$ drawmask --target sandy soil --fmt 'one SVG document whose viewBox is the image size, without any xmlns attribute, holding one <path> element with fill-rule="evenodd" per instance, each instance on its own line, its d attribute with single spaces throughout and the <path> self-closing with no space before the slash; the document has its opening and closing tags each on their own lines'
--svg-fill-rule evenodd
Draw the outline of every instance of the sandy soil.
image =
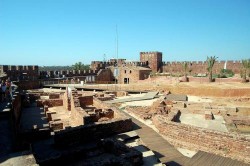
<svg viewBox="0 0 250 166">
<path fill-rule="evenodd" d="M 164 80 L 157 80 L 159 81 L 151 82 L 143 82 L 131 84 L 111 84 L 107 85 L 103 84 L 93 85 L 83 85 L 86 87 L 90 87 L 103 88 L 111 90 L 134 90 L 143 91 L 147 90 L 158 91 L 156 90 L 163 91 L 168 90 L 172 92 L 172 93 L 183 94 L 198 96 L 203 96 L 224 97 L 250 97 L 250 83 L 208 83 L 186 82 L 171 82 Z"/>
</svg>

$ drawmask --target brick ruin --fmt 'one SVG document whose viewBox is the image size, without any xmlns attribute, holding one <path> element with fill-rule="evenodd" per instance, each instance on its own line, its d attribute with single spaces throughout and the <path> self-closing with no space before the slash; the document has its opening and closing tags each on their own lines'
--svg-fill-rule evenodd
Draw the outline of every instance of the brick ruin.
<svg viewBox="0 0 250 166">
<path fill-rule="evenodd" d="M 119 111 L 114 107 L 105 103 L 98 99 L 98 95 L 91 93 L 78 92 L 72 88 L 71 90 L 58 92 L 45 92 L 41 90 L 35 90 L 23 91 L 20 93 L 16 92 L 12 103 L 13 107 L 13 119 L 17 141 L 17 147 L 21 149 L 25 149 L 32 146 L 32 151 L 36 160 L 39 165 L 63 164 L 98 165 L 112 164 L 127 165 L 142 165 L 142 153 L 131 147 L 126 146 L 123 141 L 119 141 L 113 137 L 117 134 L 127 132 L 132 130 L 132 120 Z M 126 95 L 126 92 L 105 92 L 102 94 L 111 95 Z"/>
<path fill-rule="evenodd" d="M 77 92 L 73 87 L 72 89 L 62 93 L 53 93 L 33 92 L 29 93 L 30 100 L 36 100 L 37 107 L 43 107 L 46 115 L 50 123 L 50 127 L 55 131 L 64 129 L 71 126 L 77 126 L 98 123 L 117 122 L 118 124 L 120 120 L 124 120 L 124 122 L 129 124 L 132 121 L 128 119 L 123 115 L 111 109 L 102 102 L 99 98 L 103 98 L 104 94 L 90 95 L 87 96 Z M 109 92 L 105 92 L 109 100 L 115 96 L 113 95 L 123 95 L 121 94 Z M 129 130 L 129 126 L 128 128 L 123 130 Z"/>
<path fill-rule="evenodd" d="M 216 154 L 245 162 L 250 164 L 250 140 L 247 136 L 243 135 L 246 131 L 246 127 L 249 134 L 250 123 L 249 118 L 250 114 L 249 113 L 250 108 L 242 107 L 228 107 L 225 105 L 221 105 L 205 103 L 195 103 L 184 101 L 165 100 L 166 97 L 162 97 L 157 100 L 150 106 L 146 106 L 142 107 L 138 106 L 127 106 L 125 109 L 130 113 L 134 114 L 140 118 L 146 120 L 150 119 L 154 125 L 165 138 L 172 144 L 177 147 L 185 148 L 193 150 L 201 150 L 207 152 Z M 226 123 L 226 126 L 229 132 L 216 131 L 214 130 L 203 128 L 181 123 L 179 119 L 182 113 L 186 113 L 203 115 L 205 120 L 213 120 L 215 115 L 221 115 L 224 119 Z M 236 128 L 238 124 L 240 127 Z"/>
<path fill-rule="evenodd" d="M 173 144 L 178 147 L 182 147 L 191 149 L 196 150 L 202 150 L 208 152 L 217 154 L 250 163 L 250 155 L 249 157 L 250 152 L 249 145 L 250 147 L 250 142 L 249 138 L 235 134 L 215 131 L 183 124 L 167 120 L 161 115 L 157 115 L 153 117 L 153 123 L 160 133 L 166 136 L 167 140 Z"/>
<path fill-rule="evenodd" d="M 91 165 L 142 165 L 142 153 L 134 149 L 127 146 L 122 142 L 111 138 L 105 138 L 96 142 L 87 142 L 87 144 L 69 145 L 68 144 L 60 146 L 58 145 L 54 147 L 48 140 L 45 144 L 43 141 L 37 142 L 33 145 L 34 152 L 37 162 L 40 165 L 82 165 L 86 166 Z"/>
</svg>

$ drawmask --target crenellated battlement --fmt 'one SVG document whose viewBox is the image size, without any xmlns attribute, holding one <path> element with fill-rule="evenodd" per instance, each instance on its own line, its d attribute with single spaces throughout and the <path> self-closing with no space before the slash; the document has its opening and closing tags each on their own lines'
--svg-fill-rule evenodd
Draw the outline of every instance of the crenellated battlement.
<svg viewBox="0 0 250 166">
<path fill-rule="evenodd" d="M 84 76 L 93 76 L 97 75 L 98 71 L 99 70 L 62 70 L 58 71 L 40 71 L 40 73 L 39 73 L 41 78 L 50 77 L 48 78 L 62 77 L 64 75 L 65 77 L 69 77 Z"/>
<path fill-rule="evenodd" d="M 148 52 L 140 52 L 140 54 L 155 54 L 160 53 L 162 52 L 154 51 L 150 51 Z"/>
<path fill-rule="evenodd" d="M 227 61 L 222 60 L 220 61 L 216 61 L 214 65 L 213 70 L 215 73 L 219 73 L 225 66 L 227 69 L 231 69 L 234 73 L 240 73 L 241 63 L 241 61 L 235 61 L 231 60 Z M 183 71 L 183 67 L 182 65 L 184 61 L 175 61 L 171 62 L 167 61 L 162 63 L 163 72 L 178 73 L 182 73 Z M 207 71 L 207 62 L 205 61 L 188 61 L 189 65 L 189 70 L 194 73 L 206 73 Z"/>
<path fill-rule="evenodd" d="M 174 65 L 181 64 L 185 62 L 188 62 L 189 64 L 196 65 L 205 65 L 208 63 L 205 61 L 175 61 L 169 62 L 171 61 L 167 61 L 162 63 L 164 65 Z M 223 64 L 227 63 L 227 65 L 240 64 L 241 64 L 241 61 L 232 61 L 234 60 L 227 61 L 221 60 L 223 61 L 216 61 L 216 64 Z"/>
<path fill-rule="evenodd" d="M 20 71 L 32 71 L 30 70 L 38 71 L 38 68 L 40 68 L 36 65 L 30 65 L 26 66 L 18 65 L 17 66 L 13 65 L 0 65 L 0 69 L 4 72 L 11 71 L 17 71 L 15 70 Z"/>
<path fill-rule="evenodd" d="M 117 59 L 110 59 L 110 60 L 106 62 L 100 61 L 92 61 L 90 67 L 92 70 L 96 70 L 105 69 L 106 67 L 115 66 L 117 65 Z M 126 59 L 118 59 L 118 66 L 138 66 L 145 67 L 149 65 L 145 62 L 137 61 L 126 61 Z"/>
<path fill-rule="evenodd" d="M 0 71 L 6 73 L 7 76 L 5 76 L 11 80 L 11 81 L 22 80 L 37 80 L 38 78 L 38 71 L 39 67 L 35 65 L 32 66 L 32 65 L 25 66 L 19 65 L 18 66 L 14 65 L 0 65 Z"/>
</svg>

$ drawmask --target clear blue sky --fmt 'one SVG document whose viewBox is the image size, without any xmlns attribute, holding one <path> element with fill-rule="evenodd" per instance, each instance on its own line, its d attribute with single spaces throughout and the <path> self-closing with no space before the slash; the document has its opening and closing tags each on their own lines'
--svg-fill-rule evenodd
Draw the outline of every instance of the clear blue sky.
<svg viewBox="0 0 250 166">
<path fill-rule="evenodd" d="M 88 64 L 93 60 L 103 60 L 104 53 L 108 59 L 116 56 L 116 24 L 118 25 L 119 43 L 119 58 L 125 58 L 128 60 L 139 60 L 139 51 L 159 51 L 163 52 L 163 61 L 206 60 L 207 56 L 217 55 L 220 60 L 240 60 L 244 58 L 250 58 L 250 0 L 15 0 L 0 0 L 0 64 L 41 65 L 70 65 L 79 61 Z"/>
</svg>

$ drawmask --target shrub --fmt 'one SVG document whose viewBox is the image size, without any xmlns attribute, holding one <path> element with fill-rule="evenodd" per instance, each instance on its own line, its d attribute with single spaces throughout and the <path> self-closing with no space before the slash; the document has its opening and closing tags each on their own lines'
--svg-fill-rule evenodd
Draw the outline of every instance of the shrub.
<svg viewBox="0 0 250 166">
<path fill-rule="evenodd" d="M 234 76 L 234 72 L 230 69 L 221 69 L 220 73 L 220 77 L 218 78 L 224 78 L 233 77 Z"/>
</svg>

